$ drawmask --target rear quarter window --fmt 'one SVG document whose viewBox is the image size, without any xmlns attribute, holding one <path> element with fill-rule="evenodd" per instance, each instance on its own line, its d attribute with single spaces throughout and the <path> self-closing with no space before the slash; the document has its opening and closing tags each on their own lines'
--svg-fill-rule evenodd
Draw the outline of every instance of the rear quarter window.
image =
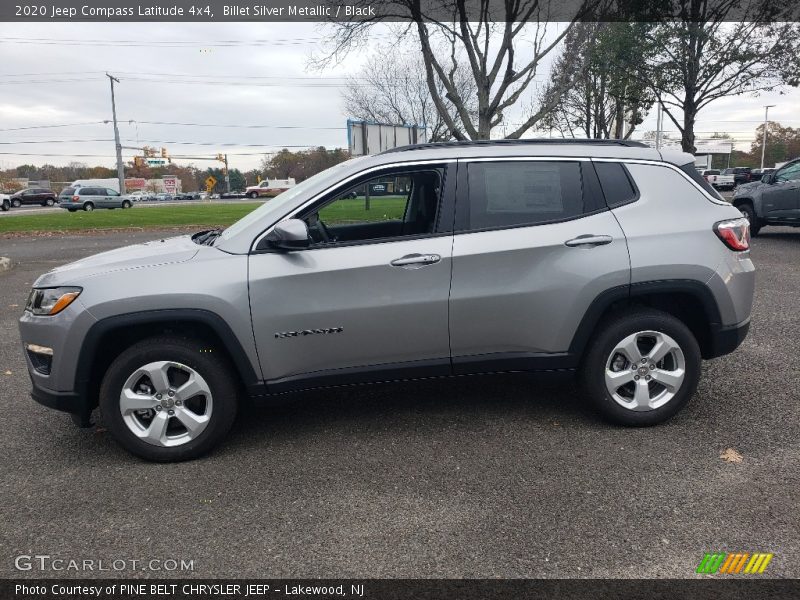
<svg viewBox="0 0 800 600">
<path fill-rule="evenodd" d="M 633 184 L 627 171 L 621 163 L 613 162 L 595 162 L 594 164 L 607 205 L 612 208 L 626 204 L 635 200 L 638 196 L 638 192 Z"/>
<path fill-rule="evenodd" d="M 60 194 L 62 196 L 70 196 L 74 194 L 75 194 L 75 188 L 71 187 L 62 190 Z"/>
</svg>

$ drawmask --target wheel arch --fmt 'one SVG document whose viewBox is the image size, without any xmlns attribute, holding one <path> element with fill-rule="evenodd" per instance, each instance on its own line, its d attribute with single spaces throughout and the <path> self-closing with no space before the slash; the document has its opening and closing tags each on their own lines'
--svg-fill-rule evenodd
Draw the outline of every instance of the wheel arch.
<svg viewBox="0 0 800 600">
<path fill-rule="evenodd" d="M 264 387 L 245 351 L 227 323 L 218 314 L 202 309 L 166 309 L 138 312 L 104 318 L 94 323 L 87 333 L 80 350 L 76 375 L 76 390 L 90 401 L 91 406 L 96 406 L 101 380 L 109 366 L 118 355 L 132 344 L 157 334 L 172 333 L 186 335 L 203 341 L 220 349 L 233 366 L 235 375 L 248 395 L 262 395 Z"/>
<path fill-rule="evenodd" d="M 631 307 L 644 306 L 660 310 L 679 318 L 692 332 L 700 347 L 703 358 L 712 358 L 715 354 L 714 334 L 721 328 L 721 316 L 719 308 L 711 290 L 704 283 L 694 280 L 660 280 L 637 283 L 610 289 L 600 294 L 592 303 L 580 323 L 569 348 L 569 353 L 581 361 L 589 342 L 595 333 L 608 319 L 618 315 Z"/>
</svg>

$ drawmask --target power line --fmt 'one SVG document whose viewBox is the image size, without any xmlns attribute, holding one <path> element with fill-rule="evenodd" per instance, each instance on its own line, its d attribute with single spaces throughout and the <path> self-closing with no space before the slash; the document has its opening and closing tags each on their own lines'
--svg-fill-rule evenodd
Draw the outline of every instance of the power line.
<svg viewBox="0 0 800 600">
<path fill-rule="evenodd" d="M 29 126 L 10 128 L 4 128 L 0 129 L 0 131 L 17 131 L 37 129 L 56 128 L 70 127 L 77 126 L 83 126 L 101 124 L 105 124 L 104 121 L 91 121 L 93 122 L 73 123 L 59 124 L 45 125 Z"/>
<path fill-rule="evenodd" d="M 298 129 L 329 130 L 345 130 L 347 127 L 306 126 L 288 125 L 249 125 L 194 123 L 153 121 L 146 121 L 135 119 L 127 119 L 139 124 L 195 127 L 209 127 L 232 128 L 257 129 L 287 129 L 291 130 Z"/>
<path fill-rule="evenodd" d="M 115 141 L 112 139 L 71 139 L 69 140 L 34 140 L 12 141 L 0 141 L 0 145 L 30 144 L 45 144 L 68 143 L 78 143 L 101 142 Z"/>
</svg>

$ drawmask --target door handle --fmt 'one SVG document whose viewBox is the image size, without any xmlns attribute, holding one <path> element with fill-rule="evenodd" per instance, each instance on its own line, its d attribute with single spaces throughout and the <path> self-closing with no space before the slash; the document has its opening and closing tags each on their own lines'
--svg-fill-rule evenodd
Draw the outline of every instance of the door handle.
<svg viewBox="0 0 800 600">
<path fill-rule="evenodd" d="M 612 236 L 606 235 L 600 235 L 584 234 L 565 242 L 565 245 L 569 247 L 584 247 L 604 245 L 611 243 L 613 240 Z"/>
<path fill-rule="evenodd" d="M 441 256 L 436 254 L 410 254 L 391 261 L 391 266 L 408 267 L 420 267 L 431 264 L 437 263 L 441 260 Z"/>
</svg>

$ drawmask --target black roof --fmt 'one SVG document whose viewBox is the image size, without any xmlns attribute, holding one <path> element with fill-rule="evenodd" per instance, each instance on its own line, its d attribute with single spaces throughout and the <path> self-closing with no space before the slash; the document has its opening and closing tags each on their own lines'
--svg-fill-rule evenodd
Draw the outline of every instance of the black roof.
<svg viewBox="0 0 800 600">
<path fill-rule="evenodd" d="M 384 151 L 379 154 L 428 149 L 480 146 L 533 145 L 582 145 L 639 147 L 648 148 L 647 144 L 637 141 L 613 139 L 570 139 L 548 138 L 535 138 L 531 139 L 509 139 L 454 141 L 421 143 L 402 146 Z"/>
</svg>

